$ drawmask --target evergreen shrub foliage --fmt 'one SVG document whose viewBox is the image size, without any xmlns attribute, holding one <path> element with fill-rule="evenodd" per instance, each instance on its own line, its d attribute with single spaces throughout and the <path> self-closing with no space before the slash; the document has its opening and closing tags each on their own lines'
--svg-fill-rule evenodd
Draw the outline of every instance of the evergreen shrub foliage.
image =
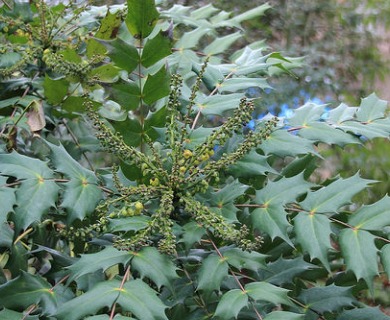
<svg viewBox="0 0 390 320">
<path fill-rule="evenodd" d="M 84 7 L 60 4 L 49 8 L 43 1 L 11 5 L 7 3 L 1 7 L 0 108 L 1 141 L 0 148 L 0 319 L 266 319 L 390 319 L 379 307 L 387 301 L 377 296 L 390 273 L 390 198 L 386 196 L 374 203 L 358 206 L 351 199 L 375 181 L 362 179 L 357 172 L 348 177 L 318 178 L 317 168 L 322 166 L 321 148 L 324 144 L 344 146 L 376 138 L 388 139 L 390 131 L 387 103 L 373 94 L 363 99 L 358 108 L 342 104 L 328 111 L 327 106 L 308 103 L 293 111 L 289 117 L 268 115 L 251 121 L 255 107 L 267 108 L 261 100 L 270 73 L 287 72 L 297 66 L 297 60 L 284 57 L 279 53 L 267 53 L 262 41 L 231 52 L 230 47 L 244 37 L 241 22 L 263 14 L 270 6 L 263 5 L 235 17 L 210 5 L 197 9 L 176 5 L 166 10 L 159 9 L 152 0 L 128 0 L 126 5 L 107 7 Z M 363 297 L 377 297 L 375 304 Z"/>
</svg>

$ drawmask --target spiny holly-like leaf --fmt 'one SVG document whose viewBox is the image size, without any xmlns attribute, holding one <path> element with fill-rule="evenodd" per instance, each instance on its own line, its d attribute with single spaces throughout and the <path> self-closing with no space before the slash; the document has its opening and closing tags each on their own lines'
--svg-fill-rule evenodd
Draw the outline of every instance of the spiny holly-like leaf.
<svg viewBox="0 0 390 320">
<path fill-rule="evenodd" d="M 239 104 L 240 99 L 242 98 L 242 94 L 233 93 L 235 94 L 220 95 L 216 95 L 200 97 L 197 98 L 197 103 L 194 110 L 199 110 L 204 115 L 222 115 L 224 112 L 235 109 Z"/>
<path fill-rule="evenodd" d="M 270 204 L 265 207 L 261 208 L 257 208 L 251 212 L 251 217 L 254 228 L 265 232 L 270 235 L 271 238 L 274 239 L 278 237 L 282 239 L 292 246 L 294 246 L 288 236 L 288 228 L 291 226 L 286 217 L 287 213 L 284 208 L 282 204 Z"/>
<path fill-rule="evenodd" d="M 53 178 L 53 172 L 47 165 L 47 163 L 40 160 L 21 155 L 14 151 L 10 154 L 0 154 L 0 173 L 4 175 L 8 175 L 16 177 L 18 179 L 48 179 Z"/>
<path fill-rule="evenodd" d="M 289 125 L 299 127 L 305 127 L 309 124 L 316 122 L 320 119 L 325 110 L 326 105 L 318 105 L 310 102 L 296 109 L 292 117 L 288 119 L 288 121 Z"/>
<path fill-rule="evenodd" d="M 96 315 L 98 316 L 93 316 L 82 319 L 84 320 L 111 320 L 110 316 L 108 315 Z M 115 315 L 113 319 L 116 320 L 137 320 L 136 318 L 124 316 L 118 314 L 116 315 Z"/>
<path fill-rule="evenodd" d="M 287 234 L 287 230 L 290 226 L 286 219 L 287 213 L 283 206 L 284 204 L 295 201 L 296 198 L 308 190 L 312 184 L 303 179 L 303 173 L 290 178 L 283 178 L 277 181 L 269 181 L 267 185 L 260 190 L 256 190 L 255 203 L 263 206 L 255 209 L 251 214 L 252 221 L 254 227 L 266 232 L 270 235 L 272 239 L 279 237 L 291 245 L 293 245 Z"/>
<path fill-rule="evenodd" d="M 314 122 L 304 126 L 302 129 L 300 129 L 298 134 L 302 137 L 313 141 L 317 141 L 324 142 L 328 144 L 334 144 L 342 146 L 346 144 L 353 143 L 360 143 L 360 140 L 354 136 L 343 131 L 339 129 L 332 127 L 326 123 L 318 122 Z"/>
<path fill-rule="evenodd" d="M 112 64 L 105 64 L 103 65 L 95 68 L 91 70 L 88 74 L 88 76 L 92 77 L 97 80 L 96 81 L 104 83 L 112 83 L 117 81 L 119 77 L 119 75 L 120 69 L 114 65 Z"/>
<path fill-rule="evenodd" d="M 111 308 L 115 302 L 121 307 L 123 311 L 127 311 L 133 313 L 138 319 L 147 320 L 168 320 L 164 312 L 165 307 L 154 291 L 150 287 L 140 280 L 134 280 L 126 282 L 122 286 L 120 280 L 111 280 L 98 283 L 95 287 L 83 294 L 63 304 L 55 315 L 59 320 L 75 320 L 82 319 L 88 315 L 95 314 L 105 307 Z"/>
<path fill-rule="evenodd" d="M 266 255 L 253 251 L 252 252 L 244 251 L 238 248 L 229 248 L 226 250 L 221 250 L 222 254 L 230 266 L 231 265 L 240 270 L 243 269 L 247 269 L 255 271 L 258 271 L 259 269 L 266 268 L 265 261 L 267 257 Z"/>
<path fill-rule="evenodd" d="M 215 55 L 223 52 L 227 49 L 235 42 L 242 37 L 241 33 L 240 32 L 236 32 L 225 36 L 219 37 L 217 38 L 204 48 L 203 52 L 208 55 Z"/>
<path fill-rule="evenodd" d="M 179 278 L 175 271 L 176 269 L 171 259 L 167 256 L 160 253 L 156 248 L 152 247 L 144 247 L 140 252 L 134 253 L 134 257 L 131 263 L 132 267 L 136 269 L 140 274 L 141 278 L 146 277 L 152 280 L 157 286 L 159 288 L 163 285 L 171 289 L 172 280 Z"/>
<path fill-rule="evenodd" d="M 6 187 L 7 178 L 2 176 L 0 176 L 0 204 L 1 202 L 0 211 L 0 224 L 1 224 L 7 220 L 7 215 L 8 213 L 13 211 L 13 207 L 16 203 L 15 189 L 14 188 Z"/>
<path fill-rule="evenodd" d="M 360 106 L 356 112 L 356 116 L 357 120 L 364 122 L 370 122 L 377 119 L 384 117 L 386 109 L 387 109 L 387 101 L 379 99 L 375 93 L 373 93 L 367 97 L 362 99 Z"/>
<path fill-rule="evenodd" d="M 360 135 L 365 137 L 369 139 L 380 138 L 388 138 L 390 130 L 390 122 L 388 118 L 384 119 L 375 120 L 372 122 L 366 123 L 362 123 L 355 121 L 346 121 L 339 126 L 343 131 L 351 132 L 356 135 L 360 136 Z"/>
<path fill-rule="evenodd" d="M 383 266 L 383 267 L 389 278 L 390 278 L 390 244 L 388 244 L 383 247 L 382 246 L 381 253 L 381 259 Z"/>
<path fill-rule="evenodd" d="M 67 209 L 69 213 L 68 217 L 68 221 L 71 222 L 77 218 L 81 220 L 95 209 L 96 205 L 101 198 L 101 190 L 98 186 L 98 180 L 93 172 L 83 167 L 70 156 L 63 146 L 56 146 L 50 143 L 50 147 L 52 151 L 52 159 L 57 171 L 61 172 L 71 179 L 69 182 L 65 183 L 65 190 L 61 206 Z"/>
<path fill-rule="evenodd" d="M 307 139 L 294 135 L 290 133 L 285 130 L 275 130 L 269 137 L 269 138 L 262 142 L 261 146 L 260 146 L 266 155 L 273 154 L 281 157 L 290 156 L 294 156 L 302 154 L 318 154 L 314 149 L 311 141 Z"/>
<path fill-rule="evenodd" d="M 345 179 L 340 178 L 328 185 L 321 188 L 321 189 L 308 193 L 307 197 L 300 203 L 303 209 L 313 213 L 317 212 L 322 213 L 331 213 L 336 212 L 342 206 L 350 203 L 353 196 L 365 188 L 372 181 L 360 178 L 359 174 L 357 172 L 355 175 L 349 178 Z"/>
<path fill-rule="evenodd" d="M 306 317 L 305 316 L 304 314 L 299 314 L 291 312 L 285 311 L 274 311 L 268 314 L 267 314 L 264 320 L 302 320 Z"/>
<path fill-rule="evenodd" d="M 333 109 L 332 109 L 328 112 L 328 116 L 327 121 L 333 124 L 339 125 L 343 122 L 348 120 L 352 120 L 357 110 L 357 107 L 350 107 L 344 103 L 342 103 L 337 107 Z"/>
<path fill-rule="evenodd" d="M 177 242 L 181 243 L 185 243 L 184 244 L 187 250 L 191 248 L 193 244 L 200 241 L 202 237 L 206 234 L 206 230 L 199 224 L 195 222 L 189 222 L 183 226 L 183 235 L 182 233 L 180 240 Z"/>
<path fill-rule="evenodd" d="M 45 313 L 52 312 L 55 310 L 57 302 L 56 299 L 56 290 L 52 290 L 52 286 L 43 278 L 39 276 L 29 274 L 23 271 L 20 276 L 5 283 L 0 286 L 1 306 L 10 309 L 25 309 L 31 305 L 36 304 L 43 308 Z"/>
<path fill-rule="evenodd" d="M 256 190 L 256 196 L 255 198 L 256 204 L 263 204 L 266 206 L 272 204 L 281 204 L 283 205 L 295 201 L 298 196 L 306 192 L 313 184 L 307 181 L 303 177 L 303 173 L 302 173 L 290 178 L 286 178 L 284 177 L 279 180 L 275 181 L 269 181 L 265 187 L 260 190 Z"/>
<path fill-rule="evenodd" d="M 118 67 L 130 73 L 135 69 L 140 62 L 140 59 L 138 51 L 134 45 L 128 43 L 120 38 L 116 38 L 115 40 L 103 42 L 103 44 L 107 47 L 109 51 L 108 55 L 115 64 Z"/>
<path fill-rule="evenodd" d="M 281 304 L 288 305 L 292 305 L 292 304 L 287 295 L 289 290 L 275 286 L 267 282 L 253 282 L 246 285 L 245 288 L 246 292 L 252 299 L 270 302 L 276 305 Z"/>
<path fill-rule="evenodd" d="M 370 230 L 377 230 L 381 229 L 386 226 L 390 225 L 390 196 L 386 196 L 378 201 L 370 205 L 363 206 L 352 215 L 348 222 L 350 224 L 355 227 L 359 229 Z"/>
<path fill-rule="evenodd" d="M 158 72 L 152 75 L 148 75 L 145 83 L 142 90 L 143 99 L 147 104 L 151 104 L 156 101 L 168 95 L 170 90 L 170 78 L 164 65 Z"/>
<path fill-rule="evenodd" d="M 276 285 L 281 285 L 291 283 L 296 276 L 298 276 L 307 271 L 318 267 L 305 261 L 304 261 L 302 255 L 294 259 L 285 259 L 281 257 L 276 261 L 268 264 L 266 269 L 260 271 L 261 278 L 265 281 L 269 282 Z"/>
<path fill-rule="evenodd" d="M 314 287 L 303 291 L 298 297 L 299 300 L 306 305 L 306 308 L 309 308 L 320 313 L 336 311 L 341 309 L 341 308 L 353 305 L 356 301 L 352 294 L 352 289 L 349 287 L 343 287 L 335 286 L 334 284 L 324 287 Z"/>
<path fill-rule="evenodd" d="M 272 173 L 277 173 L 269 164 L 267 161 L 268 157 L 261 155 L 254 150 L 253 150 L 247 154 L 233 165 L 228 168 L 229 172 L 230 172 L 236 176 L 245 177 L 251 177 L 259 175 L 263 175 L 267 172 Z"/>
<path fill-rule="evenodd" d="M 233 317 L 237 319 L 237 316 L 241 309 L 247 306 L 248 302 L 248 297 L 246 293 L 239 289 L 234 289 L 227 292 L 221 297 L 214 315 L 214 317 L 218 317 L 221 319 L 230 319 Z"/>
<path fill-rule="evenodd" d="M 330 267 L 327 255 L 328 250 L 332 248 L 330 241 L 330 234 L 332 233 L 330 225 L 330 220 L 325 215 L 300 212 L 294 219 L 294 229 L 298 241 L 304 250 L 309 253 L 311 258 L 318 258 L 329 271 Z"/>
<path fill-rule="evenodd" d="M 156 9 L 154 0 L 127 0 L 128 13 L 125 21 L 128 28 L 131 34 L 137 39 L 143 39 L 147 37 L 153 30 L 159 16 L 159 14 Z"/>
<path fill-rule="evenodd" d="M 222 258 L 215 254 L 210 254 L 207 258 L 203 260 L 202 264 L 198 273 L 198 290 L 211 291 L 220 289 L 220 286 L 223 280 L 228 274 L 228 264 L 224 258 Z"/>
<path fill-rule="evenodd" d="M 357 308 L 350 310 L 346 310 L 342 312 L 342 314 L 335 320 L 371 320 L 369 319 L 378 320 L 390 320 L 390 316 L 385 315 L 378 307 L 366 307 L 362 308 Z"/>
<path fill-rule="evenodd" d="M 126 265 L 133 256 L 133 254 L 126 251 L 120 251 L 112 247 L 108 247 L 97 253 L 86 254 L 82 254 L 80 259 L 76 262 L 67 268 L 71 271 L 71 276 L 68 281 L 68 283 L 86 274 L 96 272 L 94 271 L 102 270 L 103 272 L 110 267 L 119 264 Z"/>
<path fill-rule="evenodd" d="M 353 229 L 348 228 L 341 231 L 340 234 L 340 244 L 347 268 L 355 274 L 357 279 L 364 279 L 370 288 L 372 289 L 373 278 L 378 274 L 377 253 L 377 249 L 374 242 L 375 236 L 368 232 L 363 230 Z"/>
<path fill-rule="evenodd" d="M 142 54 L 141 61 L 143 66 L 148 68 L 154 64 L 167 56 L 171 54 L 171 41 L 169 37 L 165 35 L 161 30 L 154 38 L 147 40 L 143 49 Z M 158 48 L 158 50 L 155 49 Z"/>
<path fill-rule="evenodd" d="M 240 90 L 245 90 L 251 87 L 257 87 L 262 89 L 271 88 L 266 79 L 264 78 L 239 78 L 235 77 L 237 78 L 232 78 L 228 79 L 221 83 L 218 87 L 219 92 L 236 92 Z"/>
<path fill-rule="evenodd" d="M 95 33 L 95 38 L 105 40 L 110 40 L 115 38 L 119 30 L 122 20 L 120 12 L 115 13 L 111 13 L 108 9 L 106 16 L 102 19 L 101 24 L 99 30 Z M 87 43 L 86 52 L 88 58 L 92 58 L 95 55 L 104 55 L 107 50 L 104 45 L 92 37 Z"/>
<path fill-rule="evenodd" d="M 58 195 L 59 187 L 54 181 L 46 180 L 40 178 L 38 179 L 24 180 L 16 192 L 16 200 L 17 206 L 15 209 L 15 215 L 14 220 L 17 230 L 25 229 L 31 224 L 41 220 L 42 216 L 47 213 L 50 208 L 55 206 Z"/>
</svg>

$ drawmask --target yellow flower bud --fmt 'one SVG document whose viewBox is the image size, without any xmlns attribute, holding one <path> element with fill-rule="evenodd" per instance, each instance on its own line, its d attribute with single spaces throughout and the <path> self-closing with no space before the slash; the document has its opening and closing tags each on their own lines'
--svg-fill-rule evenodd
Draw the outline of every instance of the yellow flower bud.
<svg viewBox="0 0 390 320">
<path fill-rule="evenodd" d="M 188 159 L 189 158 L 193 155 L 191 151 L 187 149 L 185 150 L 184 150 L 183 154 L 184 158 Z"/>
<path fill-rule="evenodd" d="M 142 203 L 138 201 L 134 204 L 134 206 L 136 210 L 136 211 L 140 211 L 144 209 L 144 207 Z"/>
<path fill-rule="evenodd" d="M 155 187 L 159 185 L 160 183 L 159 179 L 157 178 L 153 178 L 151 179 L 150 180 L 150 185 L 155 186 Z"/>
</svg>

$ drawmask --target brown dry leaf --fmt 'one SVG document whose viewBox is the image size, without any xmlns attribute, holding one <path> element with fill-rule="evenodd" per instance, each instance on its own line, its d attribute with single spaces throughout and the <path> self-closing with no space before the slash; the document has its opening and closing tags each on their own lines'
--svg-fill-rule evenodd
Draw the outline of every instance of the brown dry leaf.
<svg viewBox="0 0 390 320">
<path fill-rule="evenodd" d="M 29 126 L 32 132 L 36 132 L 42 130 L 45 126 L 46 124 L 45 117 L 41 100 L 37 101 L 38 100 L 33 100 L 28 107 L 29 109 L 27 113 L 27 123 Z"/>
</svg>

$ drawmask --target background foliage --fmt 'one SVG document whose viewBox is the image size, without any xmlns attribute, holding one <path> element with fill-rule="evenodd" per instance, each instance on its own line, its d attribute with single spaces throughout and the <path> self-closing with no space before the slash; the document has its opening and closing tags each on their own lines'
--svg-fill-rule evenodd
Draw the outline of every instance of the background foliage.
<svg viewBox="0 0 390 320">
<path fill-rule="evenodd" d="M 271 115 L 250 121 L 252 108 L 271 109 L 264 98 L 269 87 L 268 76 L 295 70 L 301 60 L 267 52 L 264 42 L 256 42 L 236 50 L 243 36 L 242 22 L 261 15 L 270 8 L 265 4 L 235 16 L 209 5 L 196 9 L 177 5 L 164 9 L 155 8 L 154 1 L 128 0 L 126 6 L 101 7 L 47 6 L 42 2 L 1 7 L 2 53 L 0 60 L 1 87 L 0 222 L 1 273 L 0 278 L 0 316 L 5 319 L 268 319 L 389 319 L 380 308 L 388 303 L 387 276 L 390 272 L 389 196 L 360 207 L 352 198 L 375 181 L 360 178 L 358 171 L 346 176 L 322 177 L 320 173 L 324 146 L 359 145 L 366 140 L 388 139 L 390 130 L 387 103 L 372 94 L 361 100 L 359 108 L 342 104 L 329 111 L 324 104 L 307 103 L 288 114 L 280 115 L 272 129 L 265 126 Z M 261 238 L 263 243 L 255 251 L 252 245 Z M 242 100 L 246 96 L 254 101 Z"/>
</svg>

